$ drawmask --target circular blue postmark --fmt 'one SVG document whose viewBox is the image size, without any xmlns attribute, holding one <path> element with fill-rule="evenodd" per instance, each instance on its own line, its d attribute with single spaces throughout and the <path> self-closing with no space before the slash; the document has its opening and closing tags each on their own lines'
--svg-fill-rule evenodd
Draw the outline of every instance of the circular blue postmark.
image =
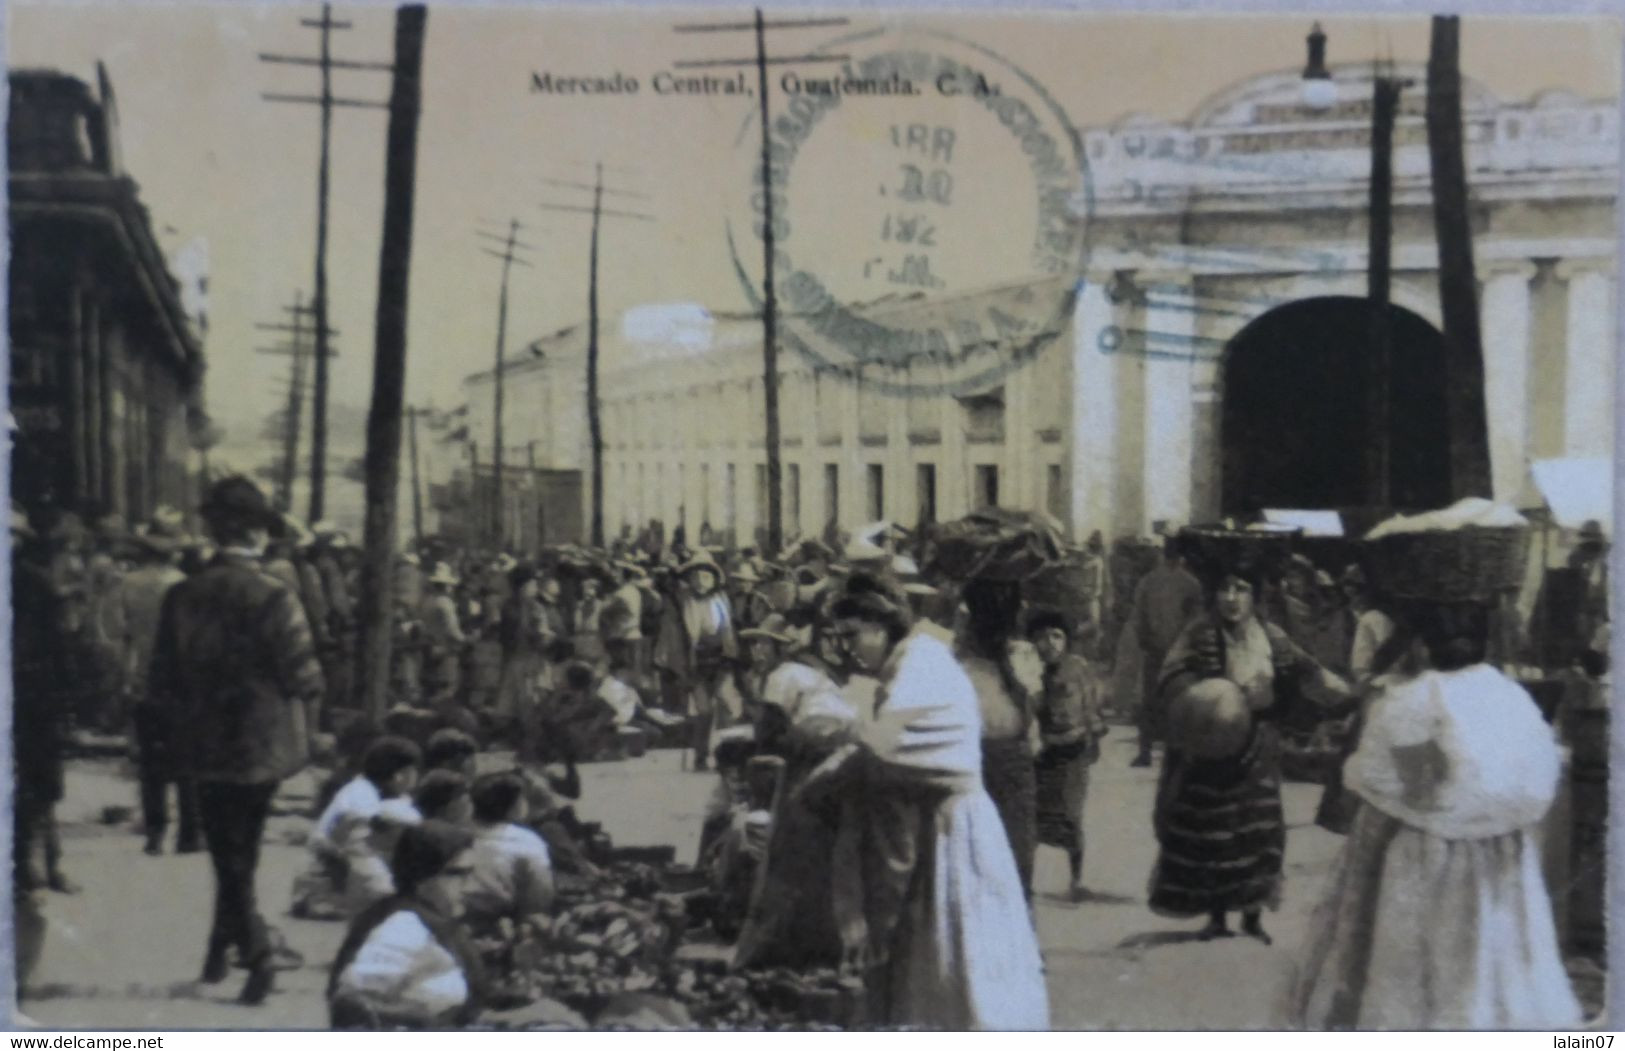
<svg viewBox="0 0 1625 1051">
<path fill-rule="evenodd" d="M 842 55 L 841 62 L 781 67 L 772 73 L 766 171 L 756 117 L 742 127 L 738 148 L 752 157 L 752 193 L 728 222 L 728 243 L 737 276 L 754 311 L 764 309 L 762 272 L 768 213 L 772 219 L 779 344 L 805 357 L 816 370 L 858 379 L 868 388 L 899 395 L 960 395 L 986 392 L 1067 332 L 1088 260 L 1093 191 L 1080 137 L 1051 95 L 1025 71 L 982 45 L 934 30 L 872 30 L 832 40 L 812 55 Z"/>
</svg>

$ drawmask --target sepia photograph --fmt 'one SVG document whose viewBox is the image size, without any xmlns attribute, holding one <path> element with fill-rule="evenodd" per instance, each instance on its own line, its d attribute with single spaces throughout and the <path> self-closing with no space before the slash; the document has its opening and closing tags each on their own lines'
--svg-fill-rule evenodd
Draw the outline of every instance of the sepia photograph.
<svg viewBox="0 0 1625 1051">
<path fill-rule="evenodd" d="M 63 1031 L 1553 1031 L 1608 1029 L 1608 829 L 1622 54 L 1620 17 L 1392 8 L 1381 12 L 794 6 L 8 0 L 5 25 L 11 782 L 13 1027 Z"/>
</svg>

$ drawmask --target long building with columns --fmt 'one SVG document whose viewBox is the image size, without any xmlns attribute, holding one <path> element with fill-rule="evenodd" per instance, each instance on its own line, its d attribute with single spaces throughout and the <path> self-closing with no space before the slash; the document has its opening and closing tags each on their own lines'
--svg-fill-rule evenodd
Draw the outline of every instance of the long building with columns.
<svg viewBox="0 0 1625 1051">
<path fill-rule="evenodd" d="M 1298 73 L 1265 75 L 1217 93 L 1182 124 L 1131 116 L 1083 135 L 1093 185 L 1092 248 L 1069 326 L 1042 353 L 989 388 L 930 398 L 886 393 L 923 377 L 831 372 L 786 351 L 779 358 L 785 531 L 806 535 L 883 518 L 907 523 L 955 517 L 984 504 L 1050 510 L 1080 539 L 1097 530 L 1108 538 L 1262 509 L 1367 507 L 1370 367 L 1366 297 L 1371 87 L 1369 69 L 1335 71 L 1341 101 L 1322 111 L 1303 106 Z M 1565 456 L 1612 455 L 1618 107 L 1554 92 L 1520 102 L 1498 100 L 1469 80 L 1463 101 L 1484 348 L 1490 453 L 1496 498 L 1532 505 L 1531 462 Z M 653 519 L 750 537 L 765 524 L 767 503 L 759 320 L 709 314 L 678 339 L 610 339 L 603 385 L 606 526 L 610 536 Z M 1437 264 L 1420 68 L 1398 69 L 1411 79 L 1394 135 L 1389 504 L 1400 508 L 1436 505 L 1450 492 Z M 931 303 L 905 299 L 865 308 L 869 316 L 929 313 Z M 1019 284 L 982 294 L 1022 297 Z"/>
</svg>

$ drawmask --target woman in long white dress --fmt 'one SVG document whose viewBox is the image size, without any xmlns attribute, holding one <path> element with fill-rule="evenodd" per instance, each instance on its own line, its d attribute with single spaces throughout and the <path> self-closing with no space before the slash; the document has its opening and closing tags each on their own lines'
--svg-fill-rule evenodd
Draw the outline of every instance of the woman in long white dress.
<svg viewBox="0 0 1625 1051">
<path fill-rule="evenodd" d="M 1048 1028 L 1048 1004 L 1040 955 L 1011 848 L 1000 817 L 981 782 L 981 721 L 975 689 L 944 641 L 924 631 L 911 631 L 907 599 L 862 573 L 852 577 L 832 613 L 852 665 L 881 679 L 873 720 L 859 725 L 857 743 L 840 749 L 808 779 L 804 798 L 838 786 L 845 799 L 838 839 L 855 850 L 857 864 L 836 866 L 836 909 L 846 945 L 862 945 L 871 1024 L 958 1030 L 1027 1030 Z"/>
<path fill-rule="evenodd" d="M 1313 920 L 1308 951 L 1292 1000 L 1296 1023 L 1314 1029 L 1561 1029 L 1580 1023 L 1581 1012 L 1564 971 L 1541 861 L 1538 827 L 1557 793 L 1562 764 L 1553 733 L 1526 690 L 1484 661 L 1489 616 L 1483 606 L 1430 604 L 1408 611 L 1429 670 L 1387 687 L 1373 705 L 1357 750 L 1345 766 L 1345 786 L 1362 800 L 1327 893 Z"/>
</svg>

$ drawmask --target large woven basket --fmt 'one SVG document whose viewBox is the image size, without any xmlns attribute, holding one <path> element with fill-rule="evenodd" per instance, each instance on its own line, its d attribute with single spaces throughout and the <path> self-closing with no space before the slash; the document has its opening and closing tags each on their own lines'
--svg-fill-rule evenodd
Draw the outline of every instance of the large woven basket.
<svg viewBox="0 0 1625 1051">
<path fill-rule="evenodd" d="M 1256 561 L 1270 577 L 1280 575 L 1290 557 L 1298 532 L 1294 530 L 1267 530 L 1231 529 L 1219 526 L 1194 526 L 1181 529 L 1177 537 L 1185 554 L 1200 575 L 1216 577 L 1240 560 Z"/>
<path fill-rule="evenodd" d="M 1367 563 L 1375 584 L 1393 598 L 1442 602 L 1481 602 L 1522 586 L 1528 554 L 1528 531 L 1522 527 L 1472 527 L 1449 531 L 1433 531 L 1392 534 L 1367 542 Z"/>
<path fill-rule="evenodd" d="M 1092 596 L 1096 580 L 1081 559 L 1070 559 L 1048 566 L 1022 582 L 1023 597 L 1031 606 L 1048 608 L 1076 616 L 1083 610 Z"/>
</svg>

